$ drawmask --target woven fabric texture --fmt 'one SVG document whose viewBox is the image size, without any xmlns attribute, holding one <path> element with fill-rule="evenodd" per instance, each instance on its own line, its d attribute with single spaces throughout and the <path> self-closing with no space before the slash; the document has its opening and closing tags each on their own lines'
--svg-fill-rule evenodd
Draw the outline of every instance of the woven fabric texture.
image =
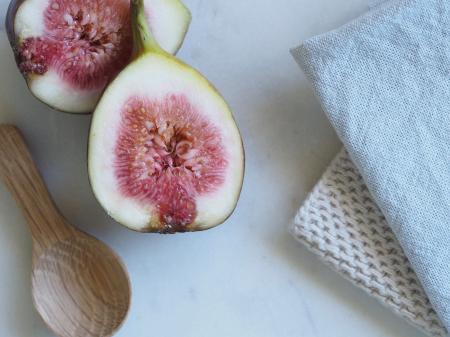
<svg viewBox="0 0 450 337">
<path fill-rule="evenodd" d="M 335 270 L 410 322 L 431 336 L 448 336 L 445 329 L 438 318 L 395 236 L 378 207 L 373 200 L 361 176 L 344 149 L 337 156 L 301 207 L 291 227 L 291 234 L 299 241 Z"/>
<path fill-rule="evenodd" d="M 325 113 L 333 126 L 363 178 L 371 194 L 394 232 L 434 308 L 445 326 L 450 330 L 450 172 L 449 168 L 450 146 L 450 0 L 391 0 L 381 4 L 368 13 L 338 29 L 309 39 L 293 52 L 312 85 Z"/>
</svg>

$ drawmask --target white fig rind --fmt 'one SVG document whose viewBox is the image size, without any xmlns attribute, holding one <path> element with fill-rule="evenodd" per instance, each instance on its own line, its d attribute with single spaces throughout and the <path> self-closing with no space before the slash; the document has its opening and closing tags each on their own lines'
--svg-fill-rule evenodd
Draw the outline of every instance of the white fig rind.
<svg viewBox="0 0 450 337">
<path fill-rule="evenodd" d="M 57 110 L 65 111 L 73 113 L 83 113 L 91 111 L 98 101 L 104 89 L 98 90 L 75 90 L 63 80 L 61 78 L 52 68 L 45 75 L 41 76 L 33 75 L 29 78 L 28 83 L 30 89 L 37 98 Z"/>
<path fill-rule="evenodd" d="M 189 27 L 191 20 L 191 13 L 181 1 L 177 0 L 144 0 L 145 8 L 148 9 L 146 14 L 149 22 L 150 29 L 161 48 L 171 54 L 176 54 L 182 44 Z M 176 25 L 172 23 L 177 23 Z"/>
</svg>

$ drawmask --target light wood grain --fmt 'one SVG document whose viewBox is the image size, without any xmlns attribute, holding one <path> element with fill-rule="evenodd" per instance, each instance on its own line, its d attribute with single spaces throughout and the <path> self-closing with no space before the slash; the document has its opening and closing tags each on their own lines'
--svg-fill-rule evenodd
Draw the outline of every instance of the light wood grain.
<svg viewBox="0 0 450 337">
<path fill-rule="evenodd" d="M 0 177 L 14 196 L 17 203 L 22 210 L 29 225 L 33 241 L 32 293 L 36 309 L 46 323 L 59 337 L 103 337 L 110 336 L 119 328 L 126 316 L 129 308 L 131 292 L 127 272 L 118 256 L 108 247 L 100 241 L 72 227 L 59 212 L 49 194 L 18 129 L 9 125 L 0 125 Z"/>
</svg>

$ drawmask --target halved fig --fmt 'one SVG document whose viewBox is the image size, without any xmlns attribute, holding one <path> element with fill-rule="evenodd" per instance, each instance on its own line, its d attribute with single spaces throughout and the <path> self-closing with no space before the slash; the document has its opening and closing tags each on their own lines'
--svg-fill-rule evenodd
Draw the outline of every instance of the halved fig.
<svg viewBox="0 0 450 337">
<path fill-rule="evenodd" d="M 31 91 L 37 98 L 57 110 L 74 113 L 87 113 L 93 111 L 105 87 L 129 62 L 132 55 L 132 36 L 130 20 L 130 0 L 12 0 L 7 13 L 6 24 L 9 40 L 14 51 L 17 64 Z M 191 18 L 189 10 L 178 0 L 145 0 L 145 15 L 151 30 L 159 44 L 169 53 L 175 53 L 179 48 L 186 34 Z"/>
<path fill-rule="evenodd" d="M 89 175 L 94 194 L 108 214 L 120 223 L 136 231 L 169 233 L 204 230 L 215 226 L 225 221 L 235 209 L 242 186 L 244 170 L 244 153 L 241 137 L 229 107 L 217 90 L 197 71 L 162 50 L 157 44 L 147 26 L 142 8 L 143 0 L 132 0 L 133 29 L 138 56 L 115 79 L 105 91 L 94 113 L 90 134 L 88 159 Z"/>
</svg>

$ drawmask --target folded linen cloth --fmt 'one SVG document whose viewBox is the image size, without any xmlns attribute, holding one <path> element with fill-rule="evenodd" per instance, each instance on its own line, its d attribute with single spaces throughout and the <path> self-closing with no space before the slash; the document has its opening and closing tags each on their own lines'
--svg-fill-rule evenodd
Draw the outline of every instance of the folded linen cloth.
<svg viewBox="0 0 450 337">
<path fill-rule="evenodd" d="M 394 232 L 438 315 L 446 328 L 450 327 L 450 99 L 450 3 L 446 0 L 392 0 L 384 3 L 369 13 L 339 29 L 307 41 L 293 53 L 311 82 L 324 110 L 359 170 L 373 197 Z"/>
<path fill-rule="evenodd" d="M 364 181 L 345 150 L 341 150 L 307 198 L 298 212 L 291 226 L 290 230 L 294 237 L 333 269 L 378 300 L 413 325 L 421 329 L 430 336 L 439 337 L 447 336 L 446 331 L 432 307 L 399 243 L 384 217 L 370 195 Z"/>
</svg>

